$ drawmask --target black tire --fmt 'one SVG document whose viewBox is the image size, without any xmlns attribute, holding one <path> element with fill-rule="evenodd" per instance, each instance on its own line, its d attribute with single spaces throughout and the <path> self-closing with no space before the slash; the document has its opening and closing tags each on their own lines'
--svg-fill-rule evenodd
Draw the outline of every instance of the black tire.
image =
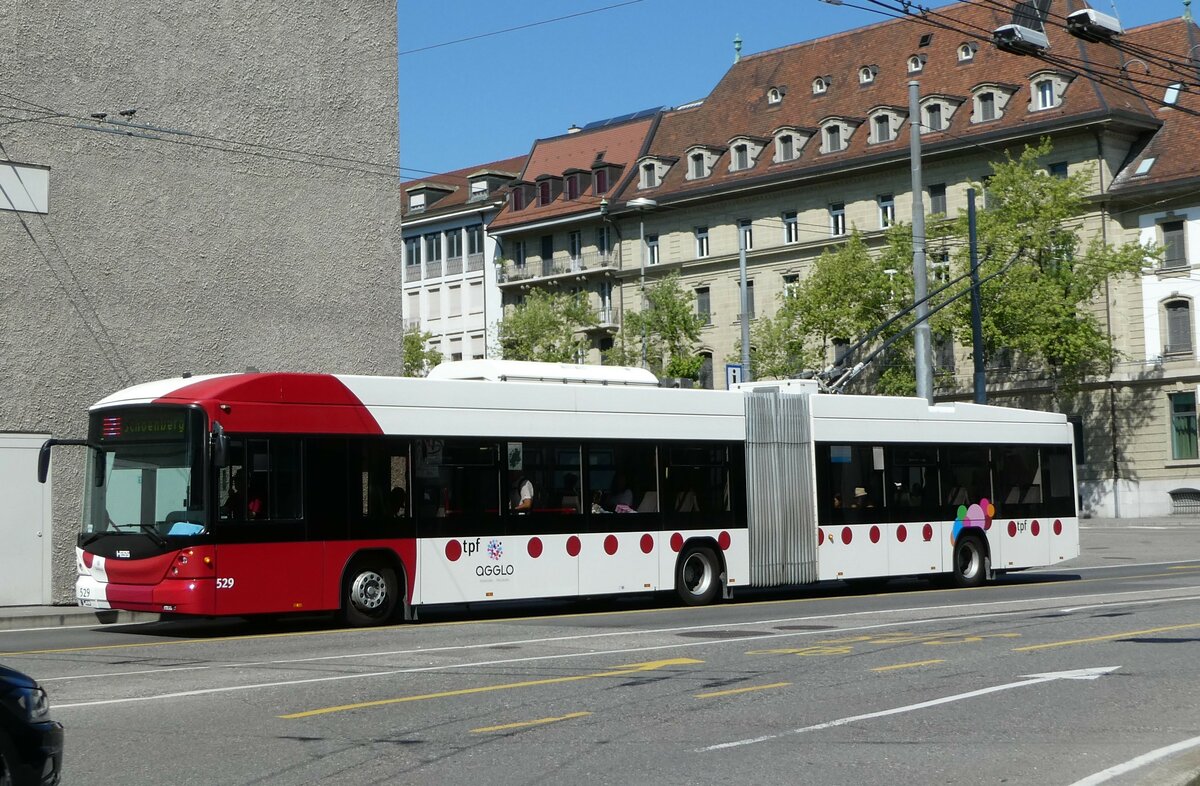
<svg viewBox="0 0 1200 786">
<path fill-rule="evenodd" d="M 986 577 L 986 553 L 981 539 L 976 535 L 961 534 L 954 546 L 952 556 L 953 562 L 950 578 L 952 585 L 959 588 L 970 588 L 982 585 Z"/>
<path fill-rule="evenodd" d="M 399 600 L 399 588 L 395 570 L 376 560 L 357 560 L 347 569 L 343 585 L 341 617 L 344 623 L 354 627 L 364 627 L 384 624 L 390 620 Z"/>
<path fill-rule="evenodd" d="M 695 606 L 708 605 L 716 599 L 721 589 L 721 569 L 720 562 L 715 552 L 708 546 L 691 546 L 684 549 L 677 562 L 675 577 L 675 585 L 677 596 L 687 605 Z"/>
<path fill-rule="evenodd" d="M 0 786 L 15 786 L 17 774 L 13 772 L 12 768 L 17 760 L 15 751 L 5 732 L 0 729 Z"/>
</svg>

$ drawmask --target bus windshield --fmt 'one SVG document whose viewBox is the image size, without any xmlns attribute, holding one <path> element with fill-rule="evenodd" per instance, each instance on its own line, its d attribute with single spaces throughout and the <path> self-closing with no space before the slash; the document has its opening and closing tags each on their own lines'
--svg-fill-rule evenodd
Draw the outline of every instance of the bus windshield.
<svg viewBox="0 0 1200 786">
<path fill-rule="evenodd" d="M 142 532 L 156 540 L 165 542 L 164 536 L 198 535 L 206 531 L 208 520 L 204 504 L 204 452 L 203 448 L 204 416 L 201 411 L 182 408 L 150 407 L 93 413 L 89 430 L 89 441 L 93 447 L 89 452 L 82 530 L 84 536 L 107 532 Z"/>
</svg>

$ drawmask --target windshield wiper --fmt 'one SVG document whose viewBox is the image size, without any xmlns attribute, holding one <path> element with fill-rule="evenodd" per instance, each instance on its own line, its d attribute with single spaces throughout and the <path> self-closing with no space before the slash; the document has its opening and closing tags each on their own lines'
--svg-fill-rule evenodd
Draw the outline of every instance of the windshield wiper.
<svg viewBox="0 0 1200 786">
<path fill-rule="evenodd" d="M 139 528 L 153 539 L 159 545 L 164 547 L 169 545 L 169 541 L 164 537 L 151 525 L 140 523 L 134 523 L 123 525 L 114 523 L 110 525 L 118 531 L 126 527 L 135 527 Z M 95 533 L 96 536 L 104 533 Z"/>
</svg>

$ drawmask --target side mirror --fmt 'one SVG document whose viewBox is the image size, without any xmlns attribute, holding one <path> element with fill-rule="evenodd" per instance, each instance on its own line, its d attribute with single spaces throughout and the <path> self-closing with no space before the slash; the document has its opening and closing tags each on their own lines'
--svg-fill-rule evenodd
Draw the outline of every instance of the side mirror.
<svg viewBox="0 0 1200 786">
<path fill-rule="evenodd" d="M 228 438 L 225 434 L 223 428 L 219 422 L 214 420 L 210 440 L 212 454 L 212 463 L 215 468 L 221 468 L 227 466 L 228 460 Z"/>
<path fill-rule="evenodd" d="M 52 448 L 57 445 L 68 445 L 89 446 L 90 443 L 86 440 L 76 439 L 49 439 L 44 442 L 39 451 L 38 464 L 38 479 L 39 483 L 44 484 L 47 478 L 50 462 L 50 456 Z M 97 484 L 102 486 L 103 472 L 101 469 L 101 484 Z"/>
</svg>

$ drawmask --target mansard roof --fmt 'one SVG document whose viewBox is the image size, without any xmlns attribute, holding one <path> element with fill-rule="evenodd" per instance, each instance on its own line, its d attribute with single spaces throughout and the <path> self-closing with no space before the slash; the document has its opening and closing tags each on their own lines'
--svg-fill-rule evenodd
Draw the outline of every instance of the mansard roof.
<svg viewBox="0 0 1200 786">
<path fill-rule="evenodd" d="M 410 211 L 407 200 L 403 201 L 403 217 L 422 218 L 440 215 L 460 209 L 470 201 L 471 193 L 470 183 L 473 178 L 490 177 L 501 179 L 515 179 L 525 162 L 526 156 L 518 156 L 484 164 L 478 164 L 442 174 L 428 175 L 418 181 L 402 182 L 401 189 L 406 193 L 422 190 L 421 187 L 450 192 L 423 210 Z M 498 196 L 494 191 L 487 202 L 492 202 Z"/>
</svg>

